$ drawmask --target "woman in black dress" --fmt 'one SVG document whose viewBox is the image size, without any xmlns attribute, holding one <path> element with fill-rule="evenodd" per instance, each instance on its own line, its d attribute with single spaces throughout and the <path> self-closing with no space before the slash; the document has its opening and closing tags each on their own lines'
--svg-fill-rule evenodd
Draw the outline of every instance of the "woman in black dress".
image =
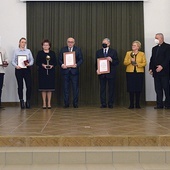
<svg viewBox="0 0 170 170">
<path fill-rule="evenodd" d="M 39 84 L 39 92 L 40 90 L 42 94 L 43 104 L 43 109 L 47 109 L 45 108 L 51 109 L 51 103 L 52 91 L 55 91 L 55 67 L 57 64 L 57 62 L 55 52 L 50 50 L 51 46 L 51 44 L 49 40 L 44 40 L 42 43 L 42 50 L 38 52 L 36 60 L 36 64 L 38 67 L 38 72 L 39 80 L 38 78 Z"/>
</svg>

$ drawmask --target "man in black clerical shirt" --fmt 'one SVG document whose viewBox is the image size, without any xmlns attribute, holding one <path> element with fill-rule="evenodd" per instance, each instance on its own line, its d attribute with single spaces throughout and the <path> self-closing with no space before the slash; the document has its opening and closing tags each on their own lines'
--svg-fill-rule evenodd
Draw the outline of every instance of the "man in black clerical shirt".
<svg viewBox="0 0 170 170">
<path fill-rule="evenodd" d="M 152 48 L 152 55 L 150 60 L 149 69 L 150 74 L 153 75 L 154 80 L 155 90 L 157 98 L 157 106 L 153 108 L 157 109 L 161 109 L 165 108 L 166 109 L 170 109 L 170 95 L 169 78 L 169 74 L 170 64 L 169 66 L 170 60 L 170 45 L 164 42 L 164 35 L 161 33 L 157 33 L 155 36 L 155 43 L 157 44 L 156 46 Z M 163 91 L 165 95 L 165 100 L 163 103 Z"/>
</svg>

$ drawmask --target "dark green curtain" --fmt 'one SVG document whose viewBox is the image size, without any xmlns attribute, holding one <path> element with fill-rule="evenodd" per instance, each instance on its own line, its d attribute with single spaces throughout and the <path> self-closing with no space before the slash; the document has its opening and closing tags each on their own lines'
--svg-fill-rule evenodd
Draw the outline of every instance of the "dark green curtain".
<svg viewBox="0 0 170 170">
<path fill-rule="evenodd" d="M 120 105 L 126 105 L 130 102 L 126 90 L 126 84 L 125 67 L 123 62 L 126 51 L 130 50 L 132 41 L 137 40 L 141 41 L 141 42 L 144 47 L 144 29 L 143 6 L 143 2 L 27 2 L 27 32 L 28 48 L 30 48 L 33 53 L 35 59 L 38 51 L 41 50 L 41 43 L 43 39 L 49 39 L 52 43 L 52 50 L 54 50 L 58 57 L 59 50 L 66 45 L 66 39 L 69 37 L 74 37 L 76 41 L 76 45 L 80 47 L 82 50 L 84 61 L 80 69 L 80 88 L 79 103 L 83 105 L 100 105 L 99 96 L 99 83 L 95 68 L 95 56 L 96 50 L 100 49 L 103 38 L 108 37 L 111 41 L 111 47 L 117 50 L 120 63 L 117 68 L 115 96 L 115 104 Z M 62 75 L 61 77 L 59 66 L 56 67 L 56 91 L 53 96 L 53 103 L 59 105 L 63 104 L 62 81 Z M 39 92 L 38 93 L 37 68 L 35 64 L 32 69 L 33 83 L 33 98 L 34 104 L 41 104 L 41 98 Z M 141 98 L 144 103 L 144 91 Z"/>
</svg>

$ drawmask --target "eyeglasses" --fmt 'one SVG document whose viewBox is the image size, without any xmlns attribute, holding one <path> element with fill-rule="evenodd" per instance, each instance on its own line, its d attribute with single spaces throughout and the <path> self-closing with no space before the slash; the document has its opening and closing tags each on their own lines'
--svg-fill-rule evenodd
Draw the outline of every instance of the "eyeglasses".
<svg viewBox="0 0 170 170">
<path fill-rule="evenodd" d="M 67 41 L 67 43 L 74 43 L 74 41 Z"/>
</svg>

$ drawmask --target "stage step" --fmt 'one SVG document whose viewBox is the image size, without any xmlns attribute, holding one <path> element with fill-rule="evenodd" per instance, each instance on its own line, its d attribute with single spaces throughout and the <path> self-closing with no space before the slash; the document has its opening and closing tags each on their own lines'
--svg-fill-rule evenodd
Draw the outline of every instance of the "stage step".
<svg viewBox="0 0 170 170">
<path fill-rule="evenodd" d="M 166 164 L 170 163 L 170 147 L 2 147 L 0 150 L 0 165 L 29 165 L 62 164 Z"/>
</svg>

